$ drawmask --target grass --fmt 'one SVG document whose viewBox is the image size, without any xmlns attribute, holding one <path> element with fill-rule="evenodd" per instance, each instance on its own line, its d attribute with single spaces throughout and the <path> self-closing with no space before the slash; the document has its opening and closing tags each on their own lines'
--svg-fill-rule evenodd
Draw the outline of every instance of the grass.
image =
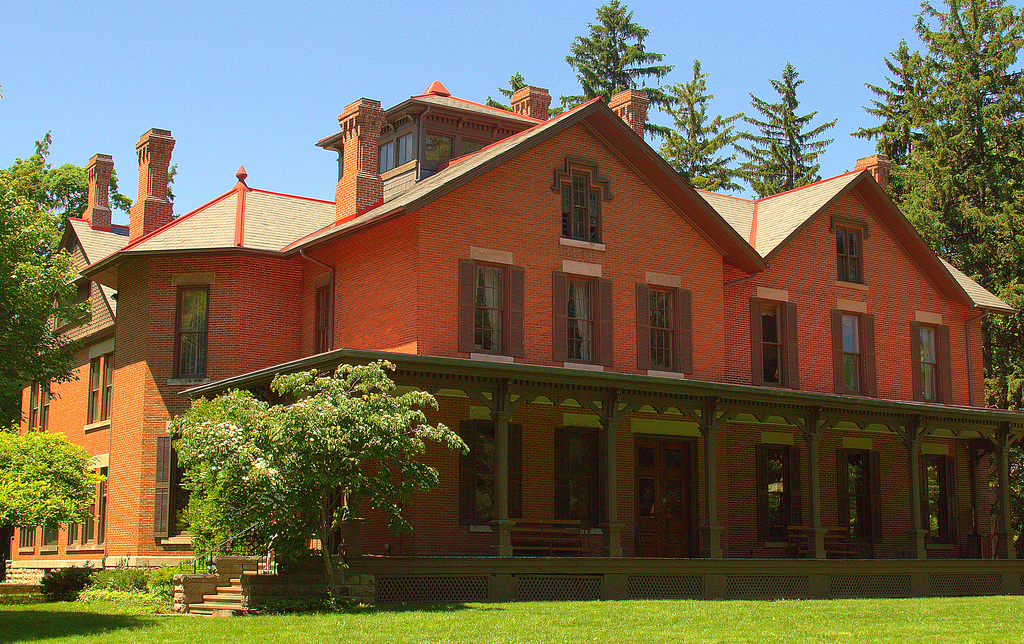
<svg viewBox="0 0 1024 644">
<path fill-rule="evenodd" d="M 962 644 L 1024 642 L 1024 597 L 989 597 L 868 600 L 781 601 L 634 601 L 479 604 L 461 604 L 361 609 L 339 613 L 221 618 L 169 615 L 139 615 L 108 602 L 0 605 L 0 642 L 89 642 L 146 644 L 152 642 L 200 644 L 211 642 L 309 642 L 501 642 L 505 643 L 536 642 L 585 642 L 818 643 L 869 642 L 909 644 L 943 642 Z"/>
</svg>

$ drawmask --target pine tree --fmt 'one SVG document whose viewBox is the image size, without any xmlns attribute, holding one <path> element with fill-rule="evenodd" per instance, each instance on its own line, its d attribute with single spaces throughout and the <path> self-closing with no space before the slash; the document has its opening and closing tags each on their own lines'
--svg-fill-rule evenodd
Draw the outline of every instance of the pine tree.
<svg viewBox="0 0 1024 644">
<path fill-rule="evenodd" d="M 590 35 L 576 37 L 570 47 L 571 53 L 565 60 L 576 72 L 583 94 L 559 97 L 564 107 L 571 107 L 600 96 L 606 103 L 612 96 L 626 89 L 640 89 L 646 94 L 652 107 L 663 109 L 670 105 L 670 99 L 660 88 L 642 86 L 646 79 L 661 80 L 672 70 L 673 66 L 660 64 L 665 55 L 646 51 L 644 43 L 650 31 L 633 22 L 633 12 L 617 0 L 612 0 L 597 9 L 597 23 L 589 23 Z M 669 129 L 647 122 L 645 131 L 665 134 Z"/>
<path fill-rule="evenodd" d="M 677 83 L 667 87 L 671 96 L 671 104 L 664 110 L 673 118 L 674 127 L 665 138 L 660 150 L 661 156 L 681 175 L 697 188 L 714 191 L 741 189 L 735 181 L 739 173 L 729 165 L 736 159 L 736 154 L 726 154 L 738 137 L 733 123 L 741 118 L 742 113 L 726 117 L 718 115 L 709 121 L 707 106 L 714 95 L 707 92 L 706 78 L 709 74 L 701 72 L 701 62 L 694 59 L 692 80 L 685 83 Z"/>
<path fill-rule="evenodd" d="M 770 103 L 751 94 L 751 105 L 765 120 L 744 116 L 744 120 L 757 128 L 758 133 L 743 132 L 739 138 L 749 142 L 749 147 L 735 146 L 746 159 L 740 170 L 743 177 L 760 198 L 812 183 L 818 180 L 819 163 L 817 159 L 834 139 L 818 138 L 826 131 L 835 126 L 836 119 L 807 130 L 818 111 L 799 116 L 795 113 L 799 105 L 795 90 L 805 81 L 798 79 L 798 72 L 790 62 L 783 69 L 781 80 L 769 80 L 780 97 L 780 102 Z"/>
<path fill-rule="evenodd" d="M 499 93 L 504 96 L 507 100 L 511 99 L 515 91 L 527 86 L 525 79 L 521 73 L 517 71 L 510 78 L 508 88 L 500 87 L 498 89 Z M 495 100 L 489 95 L 486 102 L 486 106 L 502 109 L 510 112 L 512 108 L 508 105 Z"/>
</svg>

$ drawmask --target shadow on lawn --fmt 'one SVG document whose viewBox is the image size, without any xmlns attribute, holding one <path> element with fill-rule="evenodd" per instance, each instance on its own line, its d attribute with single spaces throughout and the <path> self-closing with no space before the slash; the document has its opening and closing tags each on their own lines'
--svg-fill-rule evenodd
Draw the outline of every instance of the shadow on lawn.
<svg viewBox="0 0 1024 644">
<path fill-rule="evenodd" d="M 5 611 L 2 618 L 3 625 L 0 629 L 0 644 L 11 642 L 27 642 L 51 638 L 59 638 L 71 636 L 97 636 L 123 629 L 136 629 L 155 625 L 155 620 L 145 617 L 126 615 L 109 615 L 90 612 L 61 612 L 26 610 Z"/>
</svg>

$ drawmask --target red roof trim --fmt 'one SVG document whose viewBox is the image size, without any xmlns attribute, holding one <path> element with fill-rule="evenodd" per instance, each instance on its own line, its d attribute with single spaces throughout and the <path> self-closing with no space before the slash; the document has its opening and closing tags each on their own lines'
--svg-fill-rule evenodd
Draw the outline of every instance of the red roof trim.
<svg viewBox="0 0 1024 644">
<path fill-rule="evenodd" d="M 244 246 L 245 203 L 247 188 L 243 180 L 240 180 L 236 185 L 235 191 L 237 192 L 236 209 L 236 221 L 234 241 L 234 246 Z"/>
<path fill-rule="evenodd" d="M 754 201 L 749 240 L 750 246 L 756 249 L 756 237 L 758 217 L 758 202 Z"/>
<path fill-rule="evenodd" d="M 169 229 L 184 220 L 189 218 L 235 193 L 233 189 L 211 200 L 188 213 L 171 221 L 157 229 L 149 233 L 138 238 L 121 249 L 123 250 L 129 250 L 143 242 L 156 236 Z"/>
<path fill-rule="evenodd" d="M 275 192 L 261 189 L 249 188 L 249 192 L 255 192 L 265 194 L 290 198 L 326 204 L 334 205 L 336 201 L 331 201 L 285 193 Z"/>
<path fill-rule="evenodd" d="M 499 108 L 497 108 L 453 96 L 447 96 L 431 93 L 427 94 L 414 95 L 409 98 L 413 99 L 426 98 L 434 96 L 439 96 L 443 98 L 447 98 L 465 103 L 515 117 L 540 123 L 546 122 L 546 120 L 538 119 Z"/>
</svg>

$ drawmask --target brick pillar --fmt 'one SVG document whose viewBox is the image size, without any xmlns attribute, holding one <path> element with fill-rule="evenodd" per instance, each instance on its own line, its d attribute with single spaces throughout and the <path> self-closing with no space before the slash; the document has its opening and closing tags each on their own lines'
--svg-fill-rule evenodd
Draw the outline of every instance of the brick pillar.
<svg viewBox="0 0 1024 644">
<path fill-rule="evenodd" d="M 628 89 L 612 97 L 608 104 L 609 108 L 623 119 L 639 136 L 643 139 L 649 99 L 642 91 Z"/>
<path fill-rule="evenodd" d="M 342 146 L 342 172 L 336 188 L 336 221 L 347 220 L 359 215 L 383 202 L 383 182 L 378 171 L 380 130 L 384 120 L 384 112 L 379 101 L 362 98 L 347 106 L 339 118 L 339 124 L 343 133 Z"/>
<path fill-rule="evenodd" d="M 136 146 L 139 166 L 139 185 L 138 198 L 130 209 L 129 242 L 149 233 L 171 221 L 172 217 L 172 205 L 167 195 L 168 174 L 171 156 L 175 142 L 169 131 L 154 128 L 143 134 Z"/>
<path fill-rule="evenodd" d="M 883 189 L 887 189 L 889 181 L 889 175 L 891 166 L 891 162 L 887 155 L 883 154 L 877 154 L 856 160 L 855 171 L 862 170 L 868 170 Z"/>
<path fill-rule="evenodd" d="M 86 170 L 88 185 L 88 197 L 87 206 L 82 218 L 93 228 L 98 230 L 109 231 L 111 227 L 111 209 L 109 203 L 109 185 L 113 170 L 113 160 L 110 155 L 96 154 L 89 160 Z"/>
<path fill-rule="evenodd" d="M 548 117 L 548 111 L 551 101 L 551 97 L 547 89 L 529 86 L 526 86 L 516 91 L 512 96 L 511 103 L 512 111 L 521 115 L 545 121 Z"/>
</svg>

